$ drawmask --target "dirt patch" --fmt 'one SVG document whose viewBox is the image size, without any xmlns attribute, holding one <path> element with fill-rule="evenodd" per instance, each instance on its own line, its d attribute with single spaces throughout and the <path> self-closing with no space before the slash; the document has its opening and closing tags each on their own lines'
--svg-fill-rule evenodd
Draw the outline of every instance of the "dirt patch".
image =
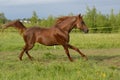
<svg viewBox="0 0 120 80">
<path fill-rule="evenodd" d="M 104 59 L 103 62 L 103 63 L 107 64 L 111 66 L 119 67 L 120 69 L 120 56 L 115 56 L 117 57 L 113 57 L 108 59 Z"/>
<path fill-rule="evenodd" d="M 84 50 L 84 51 L 88 56 L 90 60 L 94 60 L 95 62 L 101 66 L 107 66 L 113 68 L 113 69 L 116 68 L 120 70 L 120 49 L 92 49 L 94 50 L 91 49 L 89 50 Z"/>
</svg>

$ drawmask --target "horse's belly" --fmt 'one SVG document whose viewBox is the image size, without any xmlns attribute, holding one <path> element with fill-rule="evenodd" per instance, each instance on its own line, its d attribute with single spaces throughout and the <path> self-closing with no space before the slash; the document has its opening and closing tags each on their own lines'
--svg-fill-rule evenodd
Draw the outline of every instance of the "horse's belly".
<svg viewBox="0 0 120 80">
<path fill-rule="evenodd" d="M 59 45 L 57 43 L 47 42 L 38 42 L 41 44 L 48 46 Z"/>
<path fill-rule="evenodd" d="M 58 43 L 56 42 L 57 41 L 50 38 L 40 38 L 36 40 L 38 41 L 35 42 L 37 42 L 44 45 L 49 46 L 58 45 Z"/>
</svg>

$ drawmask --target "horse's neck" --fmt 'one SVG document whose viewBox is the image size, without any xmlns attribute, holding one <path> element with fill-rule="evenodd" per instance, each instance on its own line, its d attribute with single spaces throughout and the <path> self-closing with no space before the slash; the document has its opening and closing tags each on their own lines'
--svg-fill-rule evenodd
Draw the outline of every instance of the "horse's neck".
<svg viewBox="0 0 120 80">
<path fill-rule="evenodd" d="M 76 19 L 74 16 L 73 18 L 69 18 L 59 24 L 58 23 L 58 27 L 64 31 L 70 33 L 68 32 L 72 32 L 71 31 L 74 27 L 74 23 Z"/>
</svg>

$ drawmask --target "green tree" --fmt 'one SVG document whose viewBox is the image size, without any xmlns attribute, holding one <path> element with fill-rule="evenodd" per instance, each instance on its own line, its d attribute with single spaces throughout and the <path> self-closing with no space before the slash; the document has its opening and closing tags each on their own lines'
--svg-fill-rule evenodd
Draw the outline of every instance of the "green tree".
<svg viewBox="0 0 120 80">
<path fill-rule="evenodd" d="M 97 11 L 95 7 L 94 6 L 91 10 L 88 6 L 86 9 L 87 9 L 86 15 L 84 17 L 85 20 L 87 25 L 89 25 L 92 29 L 93 27 L 92 32 L 96 32 L 97 31 L 96 24 Z"/>
<path fill-rule="evenodd" d="M 38 19 L 39 19 L 36 12 L 34 10 L 32 16 L 30 19 L 31 23 L 34 24 L 38 24 Z"/>
<path fill-rule="evenodd" d="M 120 26 L 120 10 L 119 12 L 116 16 L 116 25 L 119 26 Z"/>
<path fill-rule="evenodd" d="M 116 27 L 119 32 L 120 32 L 120 10 L 119 12 L 116 16 Z"/>
<path fill-rule="evenodd" d="M 112 9 L 110 14 L 109 17 L 109 23 L 112 28 L 112 30 L 113 32 L 117 30 L 116 23 L 116 17 L 114 13 L 114 9 Z"/>
<path fill-rule="evenodd" d="M 120 22 L 120 13 L 118 14 L 114 14 L 114 9 L 112 9 L 110 14 L 106 15 L 101 14 L 101 12 L 98 13 L 96 8 L 94 7 L 90 9 L 88 6 L 86 9 L 87 10 L 85 15 L 84 18 L 85 21 L 87 25 L 89 25 L 91 29 L 90 32 L 115 32 L 119 30 Z"/>
<path fill-rule="evenodd" d="M 7 20 L 7 18 L 5 17 L 4 13 L 0 13 L 0 24 L 4 24 Z"/>
<path fill-rule="evenodd" d="M 100 12 L 98 13 L 97 14 L 96 21 L 96 25 L 98 29 L 97 33 L 98 32 L 102 32 L 100 33 L 105 32 L 106 33 L 107 32 L 111 32 L 111 28 L 108 21 L 108 16 L 106 15 L 101 14 L 101 12 Z"/>
<path fill-rule="evenodd" d="M 55 19 L 51 14 L 49 17 L 48 15 L 47 21 L 47 25 L 48 27 L 53 25 L 55 23 Z"/>
<path fill-rule="evenodd" d="M 55 22 L 56 18 L 51 15 L 50 16 L 49 15 L 47 19 L 41 19 L 40 24 L 40 26 L 45 27 L 50 27 L 55 24 Z"/>
</svg>

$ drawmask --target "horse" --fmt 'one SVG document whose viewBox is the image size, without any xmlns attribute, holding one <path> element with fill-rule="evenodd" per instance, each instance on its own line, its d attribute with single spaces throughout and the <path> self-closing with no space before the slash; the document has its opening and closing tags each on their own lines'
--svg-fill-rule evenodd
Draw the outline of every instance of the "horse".
<svg viewBox="0 0 120 80">
<path fill-rule="evenodd" d="M 70 61 L 74 61 L 73 60 L 70 55 L 69 53 L 69 49 L 68 48 L 72 49 L 78 52 L 81 56 L 87 60 L 88 59 L 86 55 L 81 52 L 78 48 L 73 46 L 69 44 L 70 38 L 69 34 L 73 28 L 77 28 L 81 30 L 86 33 L 88 33 L 89 30 L 86 25 L 80 13 L 79 15 L 75 16 L 64 16 L 57 19 L 55 24 L 49 28 L 42 28 L 38 26 L 34 26 L 29 28 L 26 28 L 19 20 L 15 20 L 7 23 L 3 25 L 3 29 L 5 29 L 9 27 L 13 27 L 19 30 L 23 37 L 25 44 L 20 54 L 19 55 L 19 59 L 22 60 L 22 57 L 24 53 L 25 52 L 30 60 L 32 60 L 33 57 L 27 52 L 33 48 L 35 43 L 39 43 L 47 46 L 62 45 Z"/>
</svg>

